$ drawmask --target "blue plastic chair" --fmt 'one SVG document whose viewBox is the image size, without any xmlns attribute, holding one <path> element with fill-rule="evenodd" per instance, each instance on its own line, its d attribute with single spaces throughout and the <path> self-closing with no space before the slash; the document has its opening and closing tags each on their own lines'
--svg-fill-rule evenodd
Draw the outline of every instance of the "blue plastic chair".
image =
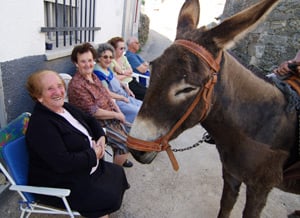
<svg viewBox="0 0 300 218">
<path fill-rule="evenodd" d="M 3 146 L 9 142 L 14 140 L 22 136 L 24 136 L 27 129 L 28 124 L 31 114 L 28 112 L 24 112 L 5 126 L 5 127 L 0 130 L 0 159 L 1 157 L 1 150 Z"/>
<path fill-rule="evenodd" d="M 24 112 L 5 126 L 5 127 L 0 129 L 0 163 L 2 160 L 2 153 L 1 151 L 3 146 L 8 143 L 24 135 L 27 129 L 29 118 L 32 115 L 28 112 Z M 0 186 L 0 194 L 9 187 L 10 183 L 6 181 L 4 174 L 3 174 L 0 169 L 0 177 L 1 181 Z"/>
<path fill-rule="evenodd" d="M 77 212 L 71 210 L 66 198 L 70 193 L 69 189 L 54 188 L 44 187 L 28 186 L 28 173 L 29 159 L 25 137 L 26 136 L 22 135 L 17 138 L 13 140 L 11 140 L 3 146 L 2 150 L 3 164 L 0 161 L 0 169 L 4 174 L 7 178 L 11 185 L 9 189 L 16 192 L 20 195 L 22 199 L 19 203 L 20 203 L 20 209 L 22 212 L 20 217 L 29 217 L 31 213 L 55 214 L 66 215 L 73 217 L 76 215 L 81 215 Z M 47 206 L 48 205 L 41 205 L 36 203 L 34 194 L 40 194 L 44 195 L 55 196 L 61 198 L 64 204 L 66 209 L 64 210 L 59 209 Z"/>
</svg>

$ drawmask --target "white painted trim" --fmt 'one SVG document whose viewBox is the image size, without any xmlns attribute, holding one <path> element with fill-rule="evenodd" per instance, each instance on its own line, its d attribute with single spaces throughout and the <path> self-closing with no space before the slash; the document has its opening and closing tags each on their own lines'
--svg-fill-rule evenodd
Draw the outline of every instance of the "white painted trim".
<svg viewBox="0 0 300 218">
<path fill-rule="evenodd" d="M 73 45 L 72 47 L 70 46 L 71 47 L 59 49 L 49 50 L 46 51 L 45 56 L 47 61 L 56 59 L 68 56 L 70 56 L 73 48 Z"/>
</svg>

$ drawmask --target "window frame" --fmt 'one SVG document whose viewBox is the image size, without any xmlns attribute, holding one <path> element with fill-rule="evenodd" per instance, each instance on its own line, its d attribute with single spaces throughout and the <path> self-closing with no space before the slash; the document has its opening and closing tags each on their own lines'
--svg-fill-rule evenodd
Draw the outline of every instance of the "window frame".
<svg viewBox="0 0 300 218">
<path fill-rule="evenodd" d="M 95 27 L 95 16 L 96 0 L 44 0 L 44 5 L 45 27 L 41 27 L 41 32 L 45 34 L 45 47 L 48 43 L 48 51 L 46 48 L 46 53 L 57 53 L 55 51 L 68 49 L 79 43 L 86 42 L 94 42 L 95 35 L 95 31 L 101 30 L 101 27 Z"/>
</svg>

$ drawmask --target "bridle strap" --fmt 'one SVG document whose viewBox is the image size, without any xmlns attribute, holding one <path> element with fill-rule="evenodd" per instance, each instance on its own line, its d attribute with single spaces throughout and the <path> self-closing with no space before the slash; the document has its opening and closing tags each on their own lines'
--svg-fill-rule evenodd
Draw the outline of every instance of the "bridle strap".
<svg viewBox="0 0 300 218">
<path fill-rule="evenodd" d="M 174 42 L 175 45 L 180 45 L 184 47 L 197 56 L 201 59 L 205 61 L 215 73 L 220 71 L 220 65 L 222 54 L 222 52 L 221 51 L 216 59 L 215 59 L 210 52 L 206 50 L 203 46 L 199 45 L 194 42 L 186 40 L 180 39 L 179 39 Z"/>
<path fill-rule="evenodd" d="M 193 42 L 185 40 L 177 40 L 173 43 L 184 47 L 190 51 L 198 57 L 206 62 L 210 66 L 211 70 L 210 69 L 211 76 L 205 85 L 203 89 L 199 91 L 196 97 L 182 117 L 181 117 L 167 134 L 161 137 L 154 141 L 146 141 L 135 138 L 128 135 L 127 140 L 127 146 L 133 149 L 141 151 L 166 151 L 172 164 L 174 170 L 177 171 L 179 167 L 178 163 L 169 144 L 169 140 L 174 133 L 180 126 L 188 117 L 192 112 L 200 101 L 201 97 L 205 104 L 203 110 L 201 111 L 200 122 L 204 120 L 208 114 L 211 104 L 212 94 L 214 85 L 217 81 L 217 72 L 219 71 L 222 54 L 222 52 L 220 52 L 216 60 L 213 57 L 205 48 Z"/>
<path fill-rule="evenodd" d="M 149 152 L 152 151 L 167 151 L 168 156 L 171 161 L 173 168 L 176 172 L 179 168 L 178 163 L 174 155 L 168 142 L 170 138 L 179 127 L 188 117 L 192 112 L 202 97 L 202 98 L 205 103 L 204 110 L 201 111 L 200 122 L 205 119 L 208 113 L 211 104 L 212 94 L 213 89 L 214 85 L 217 81 L 217 77 L 216 74 L 213 74 L 209 81 L 205 85 L 203 89 L 199 91 L 196 97 L 185 113 L 176 123 L 170 131 L 165 135 L 161 137 L 154 141 L 146 141 L 135 138 L 128 135 L 127 140 L 127 144 L 130 148 L 141 151 L 145 151 Z"/>
<path fill-rule="evenodd" d="M 205 103 L 205 105 L 204 110 L 201 111 L 200 122 L 203 120 L 204 120 L 208 113 L 211 103 L 211 96 L 214 85 L 216 83 L 217 79 L 216 75 L 214 74 L 205 85 L 203 89 L 199 91 L 196 97 L 192 103 L 184 114 L 177 122 L 173 127 L 166 135 L 162 137 L 163 141 L 169 141 L 170 138 L 174 133 L 189 116 L 192 113 L 196 106 L 199 102 L 202 96 Z"/>
</svg>

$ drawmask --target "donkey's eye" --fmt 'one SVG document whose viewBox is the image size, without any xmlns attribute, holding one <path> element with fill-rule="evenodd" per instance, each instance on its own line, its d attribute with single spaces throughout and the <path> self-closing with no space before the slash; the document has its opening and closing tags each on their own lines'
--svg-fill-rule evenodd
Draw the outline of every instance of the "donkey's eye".
<svg viewBox="0 0 300 218">
<path fill-rule="evenodd" d="M 195 90 L 197 88 L 189 87 L 187 88 L 185 88 L 175 93 L 175 97 L 176 96 L 182 93 L 188 93 Z"/>
</svg>

